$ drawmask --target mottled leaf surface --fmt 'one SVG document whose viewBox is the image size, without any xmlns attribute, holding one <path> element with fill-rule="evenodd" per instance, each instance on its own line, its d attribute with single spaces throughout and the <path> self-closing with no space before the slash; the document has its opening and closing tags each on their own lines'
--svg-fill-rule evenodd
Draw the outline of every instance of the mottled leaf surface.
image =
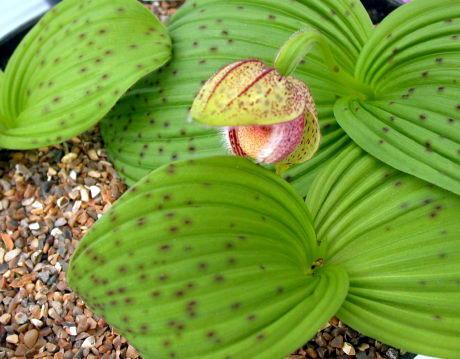
<svg viewBox="0 0 460 359">
<path fill-rule="evenodd" d="M 344 99 L 339 100 L 334 109 L 337 120 L 346 132 L 358 145 L 377 158 L 395 168 L 423 179 L 455 193 L 460 194 L 460 14 L 460 3 L 455 0 L 416 0 L 397 10 L 381 23 L 364 48 L 359 58 L 354 74 L 359 80 L 372 86 L 375 92 L 375 98 L 366 100 Z"/>
<path fill-rule="evenodd" d="M 307 197 L 307 203 L 313 216 L 318 240 L 321 244 L 325 263 L 339 265 L 345 268 L 350 278 L 350 289 L 346 300 L 337 315 L 347 324 L 364 334 L 394 346 L 413 352 L 446 358 L 457 357 L 460 332 L 460 197 L 392 168 L 373 158 L 355 145 L 350 145 L 317 177 Z"/>
<path fill-rule="evenodd" d="M 279 48 L 294 32 L 306 27 L 318 29 L 326 38 L 337 60 L 343 68 L 352 73 L 359 54 L 372 30 L 370 19 L 359 1 L 311 0 L 280 1 L 276 0 L 202 0 L 187 2 L 172 19 L 169 29 L 174 45 L 174 56 L 169 65 L 142 81 L 120 101 L 103 122 L 102 131 L 111 158 L 128 183 L 132 184 L 153 169 L 172 160 L 194 158 L 224 153 L 221 136 L 216 130 L 186 121 L 190 107 L 202 84 L 222 66 L 243 59 L 258 58 L 271 65 Z M 294 180 L 307 173 L 310 180 L 322 163 L 335 155 L 340 149 L 346 135 L 333 118 L 333 105 L 337 98 L 348 93 L 348 89 L 338 85 L 316 49 L 298 68 L 293 75 L 306 83 L 311 89 L 318 109 L 323 138 L 318 156 L 321 160 L 305 163 L 288 175 Z M 301 179 L 298 189 L 305 189 L 302 185 L 305 181 Z"/>
<path fill-rule="evenodd" d="M 20 44 L 10 60 L 5 71 L 0 107 L 5 118 L 0 129 L 0 147 L 14 149 L 28 149 L 58 143 L 87 130 L 103 117 L 123 94 L 139 79 L 164 64 L 170 58 L 171 44 L 165 28 L 151 13 L 135 0 L 65 0 L 44 16 Z"/>
<path fill-rule="evenodd" d="M 77 291 L 93 309 L 130 340 L 145 358 L 281 358 L 307 341 L 338 309 L 347 293 L 348 281 L 346 272 L 333 265 L 311 269 L 318 258 L 318 248 L 310 216 L 303 201 L 285 181 L 242 158 L 218 157 L 171 164 L 155 170 L 123 196 L 111 210 L 98 221 L 81 243 L 70 264 L 68 276 L 71 287 Z"/>
</svg>

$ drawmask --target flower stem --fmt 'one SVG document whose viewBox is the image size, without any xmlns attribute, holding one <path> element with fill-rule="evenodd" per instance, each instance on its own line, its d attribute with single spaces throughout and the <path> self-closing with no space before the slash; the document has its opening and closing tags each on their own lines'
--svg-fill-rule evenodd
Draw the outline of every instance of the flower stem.
<svg viewBox="0 0 460 359">
<path fill-rule="evenodd" d="M 356 92 L 371 98 L 374 96 L 372 89 L 368 86 L 358 81 L 338 64 L 325 38 L 319 31 L 312 29 L 304 29 L 293 34 L 284 44 L 278 52 L 274 62 L 274 66 L 283 76 L 288 76 L 294 72 L 300 63 L 311 51 L 313 47 L 318 46 L 322 54 L 324 62 L 333 74 L 338 82 L 347 88 L 352 89 Z"/>
</svg>

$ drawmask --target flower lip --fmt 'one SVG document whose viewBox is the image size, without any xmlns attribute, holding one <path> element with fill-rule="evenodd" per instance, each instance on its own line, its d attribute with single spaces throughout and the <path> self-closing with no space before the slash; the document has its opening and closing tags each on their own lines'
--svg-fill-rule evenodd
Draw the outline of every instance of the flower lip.
<svg viewBox="0 0 460 359">
<path fill-rule="evenodd" d="M 277 163 L 287 158 L 297 147 L 301 142 L 304 131 L 305 123 L 304 116 L 300 116 L 298 119 L 280 124 L 259 126 L 244 126 L 228 128 L 224 129 L 224 135 L 231 152 L 237 156 L 250 157 L 261 163 Z"/>
</svg>

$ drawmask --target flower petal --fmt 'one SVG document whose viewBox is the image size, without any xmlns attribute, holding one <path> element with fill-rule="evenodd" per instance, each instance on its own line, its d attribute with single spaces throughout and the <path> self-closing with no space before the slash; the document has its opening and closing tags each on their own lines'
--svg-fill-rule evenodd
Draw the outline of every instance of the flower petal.
<svg viewBox="0 0 460 359">
<path fill-rule="evenodd" d="M 309 91 L 302 82 L 291 77 L 283 77 L 275 69 L 265 66 L 260 60 L 244 60 L 226 66 L 217 72 L 203 87 L 193 104 L 191 111 L 192 117 L 199 122 L 210 125 L 221 126 L 266 125 L 291 121 L 302 115 L 307 104 L 307 95 Z"/>
</svg>

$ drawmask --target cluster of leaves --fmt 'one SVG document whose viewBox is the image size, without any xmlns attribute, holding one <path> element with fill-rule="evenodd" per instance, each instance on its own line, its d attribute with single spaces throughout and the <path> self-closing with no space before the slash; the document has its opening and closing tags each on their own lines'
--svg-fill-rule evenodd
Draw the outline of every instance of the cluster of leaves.
<svg viewBox="0 0 460 359">
<path fill-rule="evenodd" d="M 134 185 L 83 239 L 72 260 L 68 274 L 70 285 L 100 314 L 131 341 L 145 357 L 234 358 L 279 358 L 303 344 L 334 314 L 362 333 L 407 350 L 445 357 L 456 357 L 460 332 L 460 82 L 460 3 L 456 0 L 416 0 L 394 12 L 375 29 L 359 0 L 189 0 L 168 25 L 171 42 L 160 22 L 133 0 L 65 0 L 31 32 L 14 55 L 4 74 L 0 72 L 0 147 L 30 149 L 66 139 L 90 127 L 103 116 L 102 131 L 110 156 L 127 182 Z M 216 130 L 185 120 L 199 87 L 221 66 L 246 58 L 258 58 L 270 65 L 282 44 L 298 29 L 313 28 L 323 36 L 338 66 L 362 86 L 347 85 L 328 67 L 320 50 L 314 49 L 297 68 L 295 76 L 309 85 L 318 109 L 322 135 L 321 151 L 311 160 L 288 170 L 285 180 L 243 158 L 221 157 L 224 150 Z"/>
</svg>

